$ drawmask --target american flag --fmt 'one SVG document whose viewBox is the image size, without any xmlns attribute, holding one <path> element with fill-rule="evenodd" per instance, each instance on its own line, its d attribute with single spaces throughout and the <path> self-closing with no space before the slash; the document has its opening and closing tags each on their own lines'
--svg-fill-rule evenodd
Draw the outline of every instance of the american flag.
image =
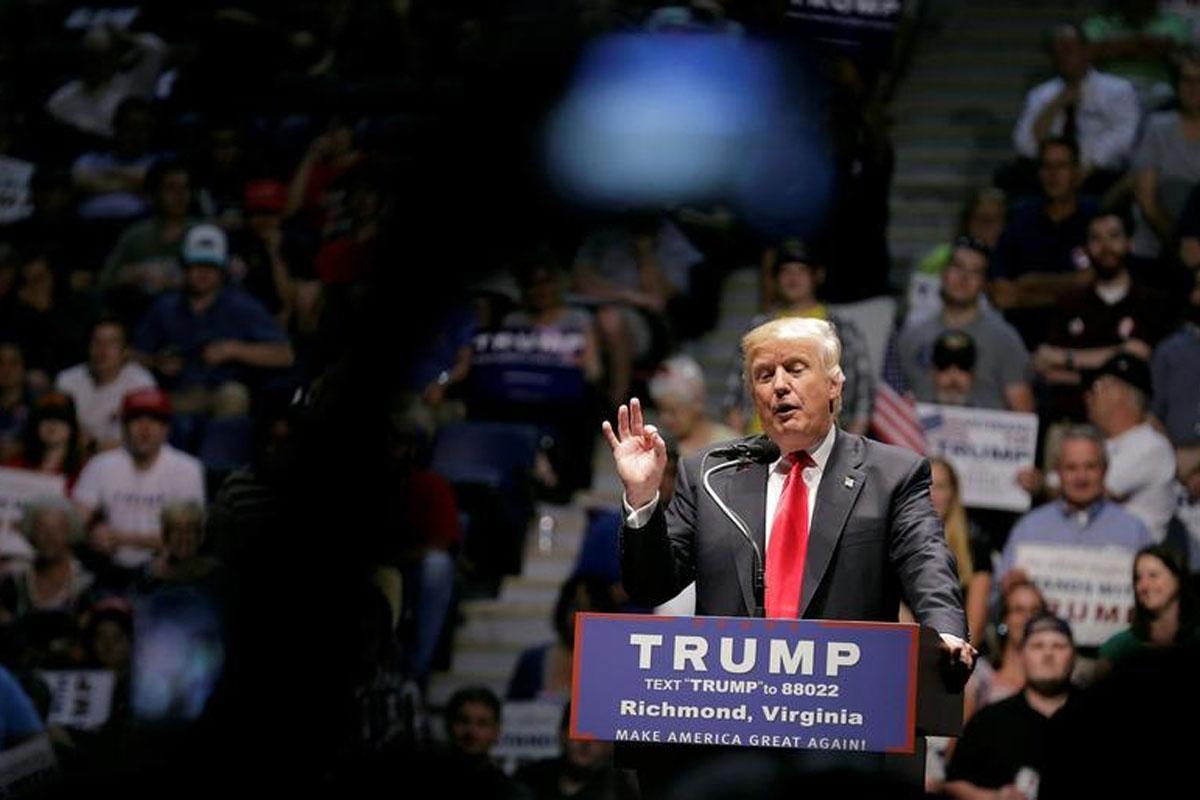
<svg viewBox="0 0 1200 800">
<path fill-rule="evenodd" d="M 893 331 L 887 344 L 881 380 L 877 389 L 870 424 L 871 432 L 879 441 L 909 448 L 924 456 L 928 452 L 922 428 L 917 416 L 916 404 L 902 370 L 897 345 L 898 331 Z"/>
</svg>

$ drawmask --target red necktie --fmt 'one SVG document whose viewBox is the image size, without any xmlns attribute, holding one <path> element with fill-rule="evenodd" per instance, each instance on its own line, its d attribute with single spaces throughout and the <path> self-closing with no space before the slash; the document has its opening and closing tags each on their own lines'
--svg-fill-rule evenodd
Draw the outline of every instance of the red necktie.
<svg viewBox="0 0 1200 800">
<path fill-rule="evenodd" d="M 768 618 L 798 618 L 808 538 L 808 493 L 802 474 L 803 468 L 816 465 L 807 452 L 800 451 L 789 455 L 792 465 L 784 483 L 773 522 L 767 550 L 765 613 Z"/>
</svg>

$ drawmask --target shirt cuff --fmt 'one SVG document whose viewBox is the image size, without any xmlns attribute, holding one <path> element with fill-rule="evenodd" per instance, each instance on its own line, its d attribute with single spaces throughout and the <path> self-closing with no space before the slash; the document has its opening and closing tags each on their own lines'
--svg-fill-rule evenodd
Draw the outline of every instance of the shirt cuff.
<svg viewBox="0 0 1200 800">
<path fill-rule="evenodd" d="M 640 508 L 634 509 L 629 503 L 626 495 L 623 494 L 622 500 L 626 516 L 625 521 L 626 527 L 632 529 L 639 529 L 645 526 L 649 521 L 658 504 L 660 495 L 656 492 L 652 500 Z"/>
</svg>

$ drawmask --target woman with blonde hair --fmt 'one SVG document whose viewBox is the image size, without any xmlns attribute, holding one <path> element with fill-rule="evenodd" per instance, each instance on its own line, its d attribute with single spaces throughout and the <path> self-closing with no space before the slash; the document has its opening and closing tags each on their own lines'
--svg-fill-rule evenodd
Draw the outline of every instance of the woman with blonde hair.
<svg viewBox="0 0 1200 800">
<path fill-rule="evenodd" d="M 930 458 L 932 476 L 931 487 L 931 502 L 943 522 L 948 545 L 955 558 L 964 596 L 971 644 L 977 647 L 981 644 L 987 621 L 988 600 L 991 589 L 991 555 L 985 535 L 968 517 L 960 499 L 958 478 L 952 466 L 942 458 Z"/>
</svg>

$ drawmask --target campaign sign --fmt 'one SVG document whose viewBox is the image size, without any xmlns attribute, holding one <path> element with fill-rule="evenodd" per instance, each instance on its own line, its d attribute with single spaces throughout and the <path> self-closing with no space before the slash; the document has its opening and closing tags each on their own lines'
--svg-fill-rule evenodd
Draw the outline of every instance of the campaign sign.
<svg viewBox="0 0 1200 800">
<path fill-rule="evenodd" d="M 1131 576 L 1135 553 L 1127 549 L 1114 546 L 1090 546 L 1023 543 L 1016 546 L 1013 566 L 1023 570 L 1041 591 L 1050 610 L 1070 623 L 1076 644 L 1083 646 L 1097 646 L 1127 627 L 1132 620 L 1135 600 Z"/>
<path fill-rule="evenodd" d="M 940 456 L 952 465 L 959 479 L 961 501 L 965 507 L 1024 512 L 1030 508 L 1031 497 L 1017 482 L 1017 474 L 1022 468 L 1033 466 L 1038 438 L 1038 419 L 1035 414 L 922 403 L 917 403 L 917 410 L 930 456 Z"/>
<path fill-rule="evenodd" d="M 577 616 L 570 734 L 573 738 L 661 743 L 913 753 L 916 710 L 919 626 L 910 624 L 706 617 L 664 617 L 643 615 L 581 614 Z"/>
</svg>

